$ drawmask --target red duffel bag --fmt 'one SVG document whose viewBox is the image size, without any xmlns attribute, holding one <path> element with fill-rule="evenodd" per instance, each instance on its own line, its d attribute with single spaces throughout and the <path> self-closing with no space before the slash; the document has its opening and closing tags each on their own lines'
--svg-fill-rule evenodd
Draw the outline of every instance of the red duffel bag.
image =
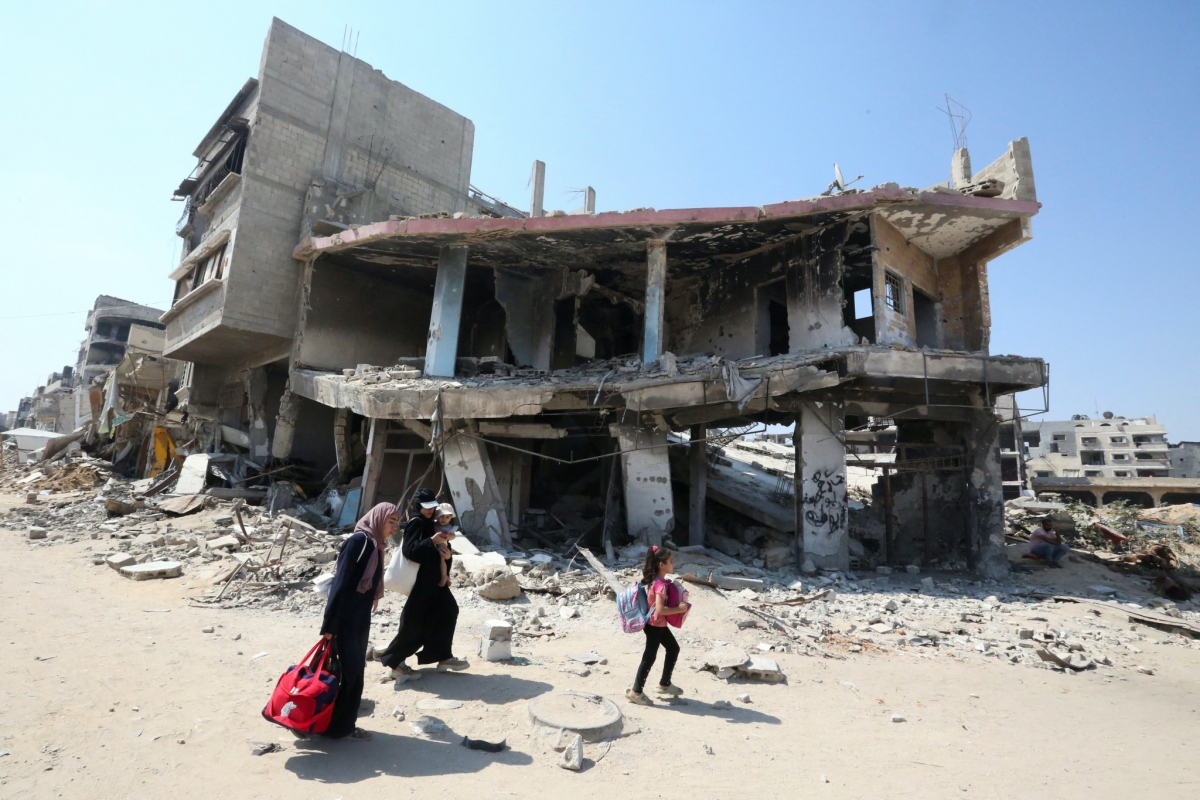
<svg viewBox="0 0 1200 800">
<path fill-rule="evenodd" d="M 289 667 L 280 678 L 262 714 L 265 719 L 295 731 L 307 734 L 319 734 L 325 732 L 330 723 L 338 690 L 338 678 L 324 669 L 329 655 L 331 642 L 321 639 L 298 664 Z"/>
</svg>

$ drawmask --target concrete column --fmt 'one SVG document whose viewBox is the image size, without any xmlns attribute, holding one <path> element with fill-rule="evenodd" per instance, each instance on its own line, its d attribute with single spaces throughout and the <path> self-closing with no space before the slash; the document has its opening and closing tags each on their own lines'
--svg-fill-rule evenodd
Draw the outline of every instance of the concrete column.
<svg viewBox="0 0 1200 800">
<path fill-rule="evenodd" d="M 971 162 L 969 153 L 967 147 L 962 147 L 955 151 L 952 159 L 950 184 L 952 188 L 959 189 L 966 186 L 971 183 L 972 175 Z"/>
<path fill-rule="evenodd" d="M 1162 505 L 1162 499 L 1166 490 L 1147 490 L 1150 495 L 1155 508 Z"/>
<path fill-rule="evenodd" d="M 443 447 L 442 452 L 444 473 L 463 532 L 478 542 L 509 548 L 512 542 L 505 505 L 484 441 L 460 433 L 450 437 Z"/>
<path fill-rule="evenodd" d="M 344 476 L 348 473 L 351 467 L 351 455 L 349 443 L 350 409 L 339 408 L 335 410 L 334 427 L 334 443 L 338 469 L 339 473 Z"/>
<path fill-rule="evenodd" d="M 849 543 L 846 496 L 846 467 L 845 446 L 842 438 L 844 429 L 844 410 L 840 403 L 804 403 L 797 421 L 795 435 L 797 456 L 796 473 L 800 480 L 798 532 L 802 539 L 804 560 L 819 568 L 849 570 Z"/>
<path fill-rule="evenodd" d="M 658 545 L 674 529 L 674 512 L 666 432 L 655 429 L 646 429 L 631 425 L 610 425 L 610 433 L 617 438 L 620 447 L 627 529 L 638 543 Z"/>
<path fill-rule="evenodd" d="M 647 243 L 647 275 L 644 332 L 643 364 L 655 364 L 662 354 L 665 299 L 666 259 L 666 242 L 661 240 L 653 240 Z"/>
<path fill-rule="evenodd" d="M 289 388 L 285 388 L 280 401 L 280 405 L 276 420 L 274 435 L 271 444 L 271 456 L 276 459 L 283 460 L 290 458 L 293 445 L 299 404 L 297 396 L 292 393 Z"/>
<path fill-rule="evenodd" d="M 425 363 L 425 375 L 430 376 L 454 377 L 467 263 L 468 248 L 463 246 L 442 247 L 439 256 Z"/>
<path fill-rule="evenodd" d="M 536 159 L 533 166 L 530 217 L 543 217 L 545 213 L 544 210 L 544 199 L 545 171 L 546 167 L 545 163 Z"/>
<path fill-rule="evenodd" d="M 385 420 L 371 418 L 369 424 L 369 431 L 366 462 L 364 470 L 358 515 L 360 517 L 373 506 L 382 470 L 387 437 L 386 429 L 389 423 Z"/>
<path fill-rule="evenodd" d="M 251 369 L 246 379 L 247 408 L 249 432 L 251 443 L 251 456 L 256 459 L 266 459 L 270 453 L 270 445 L 264 410 L 265 397 L 267 386 L 267 377 L 265 369 L 261 368 Z"/>
<path fill-rule="evenodd" d="M 689 545 L 703 545 L 705 538 L 705 508 L 708 461 L 707 444 L 704 440 L 707 434 L 707 425 L 701 424 L 691 427 L 691 443 L 689 447 L 690 486 L 689 495 Z"/>
<path fill-rule="evenodd" d="M 976 556 L 974 566 L 983 577 L 996 580 L 1005 578 L 1010 571 L 1004 548 L 1005 520 L 1000 458 L 999 425 L 992 408 L 976 408 L 970 412 L 971 419 L 968 428 L 968 513 L 972 537 L 971 550 Z"/>
</svg>

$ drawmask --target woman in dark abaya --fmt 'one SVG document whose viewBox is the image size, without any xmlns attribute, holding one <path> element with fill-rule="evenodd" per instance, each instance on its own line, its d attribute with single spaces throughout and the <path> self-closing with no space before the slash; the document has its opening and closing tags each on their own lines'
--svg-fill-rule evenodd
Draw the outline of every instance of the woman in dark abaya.
<svg viewBox="0 0 1200 800">
<path fill-rule="evenodd" d="M 383 594 L 384 558 L 387 538 L 393 534 L 399 522 L 399 509 L 393 503 L 382 503 L 375 506 L 360 519 L 351 537 L 345 541 L 338 558 L 336 574 L 331 585 L 321 630 L 323 637 L 332 643 L 332 651 L 340 663 L 339 687 L 330 724 L 324 735 L 330 738 L 373 739 L 372 734 L 355 726 L 364 686 L 365 665 L 372 614 Z"/>
<path fill-rule="evenodd" d="M 380 661 L 391 670 L 390 676 L 398 680 L 408 680 L 415 672 L 403 662 L 415 653 L 419 664 L 437 663 L 439 671 L 467 669 L 469 662 L 454 657 L 452 651 L 458 608 L 449 584 L 440 586 L 443 560 L 448 574 L 452 563 L 448 543 L 456 534 L 435 531 L 434 514 L 439 504 L 433 491 L 419 488 L 413 499 L 409 519 L 405 526 L 402 547 L 402 555 L 419 566 L 415 583 L 402 611 L 398 633 L 385 650 L 376 652 Z"/>
</svg>

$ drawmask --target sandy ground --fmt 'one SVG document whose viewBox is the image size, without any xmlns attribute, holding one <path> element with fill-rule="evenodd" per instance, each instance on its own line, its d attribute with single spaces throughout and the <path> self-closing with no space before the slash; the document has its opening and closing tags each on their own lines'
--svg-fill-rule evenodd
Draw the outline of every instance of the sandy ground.
<svg viewBox="0 0 1200 800">
<path fill-rule="evenodd" d="M 318 622 L 296 613 L 192 608 L 183 598 L 196 591 L 195 577 L 134 583 L 82 557 L 89 542 L 32 548 L 21 532 L 0 530 L 0 667 L 8 677 L 0 693 L 0 798 L 145 798 L 178 797 L 362 798 L 415 794 L 449 797 L 938 798 L 1144 798 L 1200 796 L 1200 768 L 1191 749 L 1199 733 L 1200 650 L 1158 645 L 1154 630 L 1140 659 L 1157 671 L 1152 677 L 1123 670 L 1067 674 L 982 659 L 960 663 L 940 655 L 860 654 L 842 662 L 781 653 L 787 684 L 727 684 L 694 669 L 705 645 L 686 643 L 675 682 L 688 691 L 683 706 L 622 707 L 639 731 L 607 745 L 588 746 L 584 771 L 575 774 L 556 767 L 557 755 L 528 728 L 526 700 L 553 689 L 583 689 L 619 700 L 636 666 L 642 636 L 623 634 L 601 607 L 562 626 L 567 636 L 517 647 L 516 653 L 538 663 L 522 666 L 478 662 L 462 674 L 435 674 L 399 687 L 377 681 L 382 668 L 370 664 L 362 725 L 376 734 L 373 742 L 298 742 L 259 715 L 278 675 L 316 640 Z M 739 635 L 727 600 L 700 589 L 685 634 L 740 642 Z M 460 655 L 474 657 L 478 625 L 488 610 L 477 602 L 465 604 L 455 644 Z M 606 655 L 608 663 L 585 678 L 562 671 L 566 653 L 590 650 Z M 506 738 L 511 749 L 492 755 L 459 747 L 462 735 L 491 740 Z M 438 717 L 447 729 L 436 737 L 417 737 L 409 722 L 424 713 Z M 463 701 L 459 709 L 422 713 L 417 703 L 430 697 Z M 254 757 L 254 742 L 279 742 L 283 752 Z M 1054 612 L 1065 619 L 1088 613 L 1083 606 L 1063 605 Z M 734 700 L 733 710 L 712 709 L 717 699 Z M 408 721 L 393 718 L 394 708 L 404 708 Z M 749 692 L 750 705 L 733 699 Z"/>
</svg>

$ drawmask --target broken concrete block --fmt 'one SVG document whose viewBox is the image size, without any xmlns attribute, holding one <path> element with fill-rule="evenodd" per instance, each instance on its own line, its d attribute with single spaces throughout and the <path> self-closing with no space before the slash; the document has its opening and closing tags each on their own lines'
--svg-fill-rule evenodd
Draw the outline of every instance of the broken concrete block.
<svg viewBox="0 0 1200 800">
<path fill-rule="evenodd" d="M 893 574 L 893 569 L 888 566 L 877 566 L 876 569 L 876 573 L 880 575 L 889 575 Z"/>
<path fill-rule="evenodd" d="M 583 740 L 581 735 L 576 734 L 563 750 L 558 766 L 573 771 L 580 771 L 583 763 Z"/>
<path fill-rule="evenodd" d="M 47 539 L 47 529 L 37 526 L 28 528 L 28 538 L 31 540 Z"/>
<path fill-rule="evenodd" d="M 713 580 L 720 588 L 730 590 L 738 590 L 749 589 L 760 593 L 764 587 L 764 580 L 758 579 L 720 575 L 714 575 Z"/>
<path fill-rule="evenodd" d="M 481 638 L 480 651 L 480 657 L 485 660 L 491 662 L 507 661 L 512 659 L 511 641 L 506 639 L 504 640 L 493 640 L 485 637 Z"/>
<path fill-rule="evenodd" d="M 910 564 L 905 567 L 907 574 L 920 574 L 920 567 L 914 564 Z"/>
<path fill-rule="evenodd" d="M 516 577 L 508 567 L 491 566 L 485 569 L 483 573 L 486 580 L 478 589 L 478 595 L 488 600 L 499 601 L 510 600 L 520 596 L 522 591 Z"/>
<path fill-rule="evenodd" d="M 934 581 L 932 577 L 926 577 L 921 580 L 921 585 L 924 590 L 932 590 L 934 587 Z"/>
<path fill-rule="evenodd" d="M 174 561 L 157 561 L 126 566 L 120 569 L 121 574 L 134 580 L 160 579 L 176 577 L 182 575 L 182 564 Z"/>
<path fill-rule="evenodd" d="M 106 564 L 111 568 L 119 570 L 127 566 L 133 565 L 136 561 L 135 556 L 129 553 L 123 552 L 110 555 L 106 560 Z"/>
<path fill-rule="evenodd" d="M 750 656 L 747 662 L 737 668 L 737 673 L 746 678 L 766 682 L 778 682 L 783 681 L 785 677 L 777 663 L 771 659 L 760 656 Z"/>
<path fill-rule="evenodd" d="M 579 616 L 578 609 L 572 606 L 564 606 L 560 608 L 560 617 L 563 619 L 571 619 Z"/>
<path fill-rule="evenodd" d="M 727 647 L 716 647 L 705 654 L 701 660 L 705 669 L 711 669 L 719 672 L 726 669 L 733 670 L 747 664 L 750 659 L 746 653 L 738 648 L 725 646 Z"/>
<path fill-rule="evenodd" d="M 504 620 L 493 619 L 485 621 L 482 625 L 481 633 L 483 638 L 495 641 L 507 641 L 511 640 L 512 632 L 513 628 L 512 624 Z"/>
<path fill-rule="evenodd" d="M 209 550 L 225 549 L 229 550 L 238 549 L 241 545 L 240 540 L 231 535 L 219 537 L 208 541 L 207 546 Z"/>
<path fill-rule="evenodd" d="M 902 723 L 907 721 L 905 715 L 901 714 L 893 714 L 891 717 L 891 721 L 894 723 Z"/>
<path fill-rule="evenodd" d="M 133 544 L 143 547 L 161 547 L 165 543 L 165 539 L 162 535 L 150 533 L 138 534 L 133 540 Z"/>
</svg>

